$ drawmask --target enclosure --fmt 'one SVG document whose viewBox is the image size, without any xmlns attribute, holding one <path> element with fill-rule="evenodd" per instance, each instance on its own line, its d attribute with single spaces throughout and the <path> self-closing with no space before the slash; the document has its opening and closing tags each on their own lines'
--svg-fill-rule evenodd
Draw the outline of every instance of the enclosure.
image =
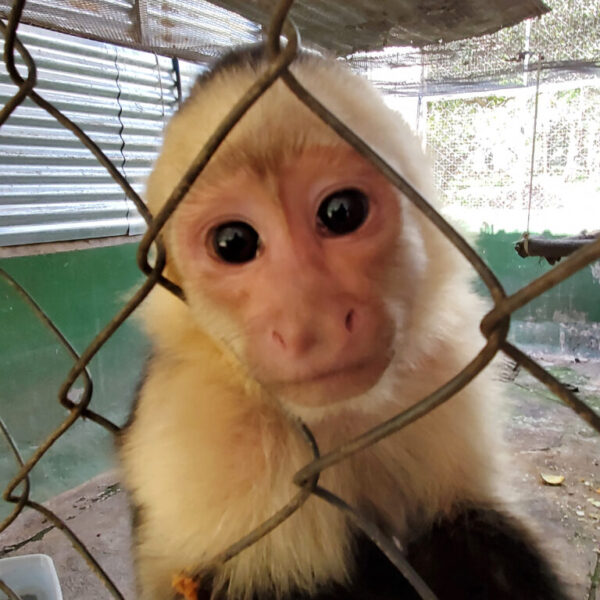
<svg viewBox="0 0 600 600">
<path fill-rule="evenodd" d="M 0 420 L 3 436 L 0 475 L 5 500 L 0 507 L 0 558 L 42 551 L 54 558 L 65 598 L 133 597 L 126 500 L 114 470 L 113 437 L 125 420 L 150 347 L 131 315 L 155 284 L 180 293 L 165 277 L 161 229 L 219 144 L 256 98 L 279 77 L 321 118 L 379 168 L 472 263 L 475 289 L 489 300 L 491 309 L 481 324 L 487 343 L 466 369 L 411 410 L 372 430 L 356 445 L 323 455 L 305 467 L 298 506 L 317 490 L 314 478 L 320 471 L 403 427 L 452 397 L 496 356 L 505 353 L 510 419 L 506 435 L 515 457 L 514 488 L 523 495 L 525 508 L 547 546 L 562 555 L 575 598 L 595 598 L 594 572 L 600 527 L 600 479 L 597 432 L 600 428 L 600 240 L 592 241 L 553 266 L 539 258 L 520 259 L 513 247 L 524 232 L 554 238 L 600 229 L 600 11 L 596 0 L 444 3 L 385 2 L 385 11 L 365 2 L 113 2 L 20 0 L 0 3 L 5 62 L 0 78 L 3 107 L 0 116 Z M 199 73 L 229 46 L 266 38 L 274 49 L 272 67 L 221 125 L 161 214 L 150 216 L 141 198 L 164 128 Z M 295 56 L 299 33 L 307 48 L 333 53 L 380 88 L 387 101 L 420 135 L 432 159 L 441 205 L 440 214 L 380 157 L 294 80 L 288 69 Z M 404 568 L 403 556 L 371 530 L 398 568 Z M 557 486 L 544 485 L 549 475 L 565 478 Z M 288 43 L 277 49 L 280 34 Z"/>
</svg>

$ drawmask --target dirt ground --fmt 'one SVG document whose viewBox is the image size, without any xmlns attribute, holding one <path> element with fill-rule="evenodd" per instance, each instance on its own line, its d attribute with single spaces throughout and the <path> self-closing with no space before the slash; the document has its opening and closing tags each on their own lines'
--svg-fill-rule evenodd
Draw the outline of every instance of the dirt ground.
<svg viewBox="0 0 600 600">
<path fill-rule="evenodd" d="M 590 576 L 595 567 L 600 535 L 600 436 L 557 400 L 536 380 L 521 370 L 507 386 L 510 418 L 505 432 L 511 454 L 512 481 L 507 485 L 506 498 L 519 495 L 521 510 L 555 560 L 569 586 L 574 600 L 600 600 L 590 593 Z M 91 551 L 128 600 L 135 598 L 130 553 L 129 517 L 125 493 L 119 486 L 116 473 L 107 473 L 52 500 L 48 505 L 64 519 Z M 23 514 L 0 538 L 0 557 L 40 552 L 52 556 L 57 569 L 65 600 L 104 600 L 111 596 L 59 530 L 36 513 L 30 511 Z M 575 387 L 579 396 L 600 412 L 600 361 L 540 361 L 562 381 Z M 543 484 L 542 475 L 565 478 L 560 485 Z"/>
<path fill-rule="evenodd" d="M 591 577 L 596 565 L 600 536 L 600 436 L 529 374 L 521 370 L 508 388 L 511 417 L 505 434 L 514 459 L 513 474 L 513 486 L 523 501 L 523 508 L 532 519 L 536 532 L 571 586 L 574 600 L 597 600 L 594 592 L 590 597 Z M 570 385 L 577 395 L 596 411 L 600 411 L 600 362 L 587 361 L 539 360 L 543 365 L 562 382 Z M 550 480 L 552 475 L 565 480 L 559 485 L 544 484 L 542 476 Z"/>
</svg>

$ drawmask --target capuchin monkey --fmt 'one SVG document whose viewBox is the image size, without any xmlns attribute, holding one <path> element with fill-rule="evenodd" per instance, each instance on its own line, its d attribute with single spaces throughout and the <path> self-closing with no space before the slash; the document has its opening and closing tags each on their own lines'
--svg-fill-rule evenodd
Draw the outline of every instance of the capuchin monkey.
<svg viewBox="0 0 600 600">
<path fill-rule="evenodd" d="M 312 431 L 323 454 L 411 406 L 452 378 L 474 357 L 485 343 L 477 328 L 483 309 L 470 287 L 467 263 L 436 228 L 373 166 L 307 108 L 278 80 L 236 125 L 164 227 L 168 259 L 165 274 L 184 289 L 185 302 L 158 286 L 145 302 L 141 314 L 154 348 L 132 417 L 119 442 L 124 479 L 137 515 L 134 531 L 139 597 L 144 600 L 200 599 L 223 600 L 412 600 L 420 597 L 388 559 L 335 508 L 314 495 L 272 532 L 224 563 L 212 565 L 211 559 L 280 510 L 298 491 L 292 476 L 314 457 L 294 419 L 301 419 Z M 531 536 L 499 499 L 503 483 L 498 389 L 485 371 L 446 403 L 404 429 L 323 471 L 319 482 L 395 539 L 410 563 L 441 600 L 564 600 L 568 597 Z M 377 91 L 338 62 L 303 52 L 290 67 L 296 77 L 345 123 L 370 144 L 427 198 L 435 197 L 432 175 L 419 143 L 399 116 L 386 107 Z M 232 52 L 197 81 L 191 95 L 168 126 L 163 148 L 147 186 L 148 207 L 156 215 L 219 122 L 267 66 L 262 46 Z M 196 576 L 213 565 L 210 578 Z M 186 592 L 173 581 L 191 583 Z"/>
</svg>

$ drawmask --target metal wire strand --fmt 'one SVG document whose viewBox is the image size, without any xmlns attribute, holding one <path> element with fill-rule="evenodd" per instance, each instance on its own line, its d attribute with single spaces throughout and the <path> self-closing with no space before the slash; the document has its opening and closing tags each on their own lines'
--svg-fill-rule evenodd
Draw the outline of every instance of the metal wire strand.
<svg viewBox="0 0 600 600">
<path fill-rule="evenodd" d="M 333 450 L 299 470 L 294 477 L 294 482 L 299 485 L 304 484 L 307 479 L 339 462 L 355 453 L 372 445 L 396 432 L 430 412 L 448 400 L 470 382 L 492 359 L 503 342 L 508 330 L 508 321 L 505 321 L 504 326 L 492 333 L 488 342 L 475 358 L 461 371 L 453 378 L 434 392 L 400 414 L 386 421 L 348 442 L 339 446 Z"/>
<path fill-rule="evenodd" d="M 506 341 L 501 344 L 501 348 L 505 353 L 522 366 L 547 387 L 553 393 L 568 406 L 581 418 L 597 431 L 600 431 L 600 416 L 593 411 L 588 405 L 576 396 L 573 392 L 562 385 L 560 381 L 543 368 L 530 357 L 513 345 Z"/>
<path fill-rule="evenodd" d="M 25 5 L 27 0 L 14 0 L 11 12 L 11 17 L 7 27 L 0 21 L 0 31 L 5 37 L 5 48 L 4 53 L 7 69 L 12 80 L 20 88 L 18 93 L 11 99 L 10 104 L 0 115 L 0 127 L 26 96 L 47 112 L 66 128 L 73 133 L 107 171 L 116 183 L 121 187 L 125 194 L 135 205 L 140 214 L 147 224 L 151 223 L 152 217 L 144 202 L 118 169 L 93 140 L 77 125 L 36 92 L 33 88 L 36 80 L 36 73 L 35 64 L 30 54 L 16 36 L 16 30 Z M 28 68 L 28 78 L 26 83 L 17 70 L 14 63 L 14 52 L 15 46 Z M 174 293 L 180 295 L 181 291 L 179 287 L 160 275 L 159 283 Z M 157 237 L 154 241 L 158 260 L 164 260 L 164 250 L 161 239 Z M 153 267 L 148 267 L 146 274 L 150 273 Z"/>
<path fill-rule="evenodd" d="M 8 600 L 21 600 L 21 597 L 17 594 L 1 579 L 0 580 L 0 591 L 1 591 L 6 594 Z"/>
<path fill-rule="evenodd" d="M 481 329 L 485 336 L 504 318 L 569 277 L 576 272 L 600 258 L 600 238 L 594 242 L 578 249 L 562 262 L 513 294 L 496 303 L 495 307 L 485 316 L 481 323 Z"/>
<path fill-rule="evenodd" d="M 393 540 L 382 532 L 376 524 L 366 519 L 362 515 L 340 498 L 324 488 L 318 486 L 314 489 L 314 494 L 342 511 L 352 523 L 367 535 L 384 554 L 388 559 L 402 574 L 423 600 L 437 600 L 437 597 L 405 557 Z"/>
<path fill-rule="evenodd" d="M 265 70 L 234 106 L 217 127 L 187 171 L 169 197 L 161 210 L 154 218 L 142 240 L 138 249 L 138 266 L 146 274 L 151 268 L 148 262 L 148 253 L 150 246 L 175 210 L 192 186 L 219 147 L 236 124 L 259 98 L 266 92 L 295 57 L 297 52 L 297 39 L 296 35 L 291 35 L 285 50 L 275 57 Z M 281 31 L 274 31 L 273 35 L 280 35 Z"/>
<path fill-rule="evenodd" d="M 12 113 L 25 99 L 33 89 L 37 80 L 37 72 L 35 64 L 28 52 L 19 44 L 19 51 L 25 63 L 28 72 L 26 80 L 22 81 L 17 92 L 5 105 L 0 112 L 0 127 L 3 125 Z M 5 38 L 5 42 L 3 56 L 7 69 L 11 77 L 17 72 L 14 63 L 14 50 L 16 39 L 16 29 L 20 20 L 24 6 L 24 2 L 13 6 L 10 15 L 8 28 L 0 21 Z"/>
<path fill-rule="evenodd" d="M 414 187 L 370 146 L 348 127 L 335 115 L 331 112 L 300 83 L 288 69 L 282 75 L 282 79 L 299 100 L 303 103 L 342 138 L 349 143 L 384 174 L 392 184 L 396 186 L 446 237 L 463 255 L 470 262 L 489 290 L 494 300 L 498 301 L 506 296 L 502 286 L 496 276 L 480 257 L 465 240 L 433 207 Z"/>
<path fill-rule="evenodd" d="M 298 33 L 288 15 L 295 0 L 279 0 L 273 10 L 267 38 L 268 61 L 264 70 L 216 128 L 158 214 L 152 217 L 141 199 L 118 169 L 82 129 L 36 92 L 36 63 L 16 34 L 26 0 L 14 0 L 7 25 L 0 22 L 0 32 L 5 36 L 4 59 L 9 75 L 18 88 L 0 112 L 0 127 L 27 97 L 48 113 L 80 140 L 133 202 L 149 227 L 138 248 L 137 263 L 147 278 L 133 296 L 80 355 L 41 308 L 12 277 L 0 269 L 0 274 L 32 310 L 34 314 L 57 338 L 75 362 L 59 390 L 58 399 L 71 413 L 42 443 L 25 463 L 5 424 L 0 419 L 0 429 L 20 469 L 4 490 L 3 499 L 16 505 L 12 512 L 0 525 L 0 532 L 9 526 L 26 506 L 41 513 L 62 531 L 115 598 L 122 600 L 122 595 L 85 546 L 57 515 L 42 505 L 31 500 L 29 474 L 52 445 L 80 418 L 89 418 L 115 434 L 119 426 L 88 408 L 93 396 L 93 383 L 88 370 L 89 363 L 99 350 L 156 285 L 161 285 L 183 300 L 184 296 L 180 287 L 162 275 L 167 261 L 162 235 L 165 225 L 232 129 L 253 105 L 277 80 L 281 79 L 298 99 L 385 175 L 470 262 L 491 293 L 494 305 L 480 325 L 488 342 L 465 368 L 437 390 L 398 415 L 321 456 L 316 442 L 310 430 L 298 420 L 290 417 L 290 423 L 303 437 L 313 459 L 295 474 L 292 479 L 300 488 L 288 503 L 264 522 L 235 543 L 212 558 L 198 573 L 217 568 L 268 534 L 299 509 L 312 494 L 341 510 L 351 522 L 368 536 L 404 575 L 424 600 L 433 600 L 435 596 L 406 560 L 393 541 L 342 499 L 317 484 L 323 470 L 395 433 L 442 404 L 447 402 L 484 369 L 498 351 L 503 351 L 520 363 L 596 430 L 600 431 L 600 416 L 533 360 L 506 340 L 511 313 L 600 257 L 600 240 L 578 250 L 558 266 L 508 297 L 496 276 L 481 258 L 408 181 L 296 80 L 289 68 L 297 54 L 299 43 Z M 80 376 L 84 381 L 83 395 L 76 404 L 68 398 L 72 387 Z M 15 51 L 21 56 L 27 70 L 27 76 L 23 78 L 15 66 Z M 0 581 L 0 589 L 12 597 Z M 148 258 L 153 248 L 153 260 Z"/>
<path fill-rule="evenodd" d="M 91 379 L 85 368 L 89 361 L 87 359 L 73 381 L 81 374 L 85 374 L 84 381 L 87 385 L 84 386 L 84 392 L 80 401 L 76 405 L 66 398 L 72 382 L 67 387 L 63 386 L 63 393 L 59 394 L 59 399 L 62 404 L 71 408 L 70 414 L 37 449 L 22 467 L 15 477 L 8 484 L 6 494 L 10 495 L 48 450 L 86 411 L 90 418 L 104 426 L 110 431 L 115 432 L 119 428 L 107 419 L 87 409 L 88 404 L 91 400 L 92 388 Z M 78 357 L 72 347 L 41 309 L 17 282 L 8 275 L 4 270 L 0 269 L 0 273 L 32 308 L 38 317 L 59 339 L 72 356 L 78 358 L 76 365 L 81 363 L 82 359 Z"/>
<path fill-rule="evenodd" d="M 299 509 L 308 499 L 315 490 L 321 473 L 316 473 L 303 483 L 299 492 L 285 505 L 268 519 L 231 546 L 212 558 L 209 570 L 214 565 L 220 565 L 225 563 L 248 547 L 264 537 Z M 317 443 L 310 429 L 298 419 L 289 416 L 289 421 L 303 436 L 315 459 L 319 458 L 319 451 Z"/>
<path fill-rule="evenodd" d="M 0 533 L 4 531 L 17 517 L 28 501 L 30 492 L 30 482 L 27 472 L 22 479 L 23 487 L 22 494 L 18 497 L 12 496 L 9 490 L 5 490 L 3 494 L 3 499 L 8 502 L 17 503 L 11 514 L 0 523 Z M 0 418 L 0 432 L 6 441 L 13 455 L 18 466 L 23 469 L 23 462 L 15 442 L 1 417 Z"/>
<path fill-rule="evenodd" d="M 52 332 L 66 350 L 73 360 L 77 361 L 81 359 L 71 344 L 64 335 L 43 310 L 19 283 L 2 268 L 0 268 L 0 278 L 2 278 L 18 293 L 21 298 L 32 310 L 38 319 L 48 329 Z M 82 416 L 91 420 L 101 425 L 112 433 L 117 433 L 120 429 L 117 425 L 105 417 L 87 408 L 80 412 Z M 81 373 L 84 379 L 84 397 L 91 397 L 92 391 L 92 382 L 90 373 L 86 366 Z M 79 406 L 67 398 L 59 398 L 61 404 L 66 408 L 71 410 Z"/>
<path fill-rule="evenodd" d="M 5 491 L 3 497 L 7 502 L 17 502 L 15 510 L 0 526 L 0 533 L 12 523 L 24 507 L 28 507 L 40 513 L 57 527 L 70 541 L 72 545 L 83 558 L 91 569 L 104 584 L 112 595 L 119 600 L 124 600 L 124 598 L 112 581 L 83 543 L 67 525 L 62 519 L 46 507 L 29 499 L 30 484 L 27 470 L 23 476 L 24 488 L 23 494 L 19 497 L 12 496 L 9 488 Z M 24 470 L 25 466 L 15 442 L 2 419 L 0 419 L 0 432 L 8 443 L 18 465 Z"/>
</svg>

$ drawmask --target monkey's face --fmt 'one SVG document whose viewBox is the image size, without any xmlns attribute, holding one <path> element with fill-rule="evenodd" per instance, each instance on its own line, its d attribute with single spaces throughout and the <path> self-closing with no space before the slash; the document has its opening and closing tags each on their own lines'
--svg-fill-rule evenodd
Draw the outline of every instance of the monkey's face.
<svg viewBox="0 0 600 600">
<path fill-rule="evenodd" d="M 324 404 L 356 396 L 371 388 L 380 378 L 392 358 L 395 324 L 386 307 L 386 291 L 397 251 L 401 222 L 398 193 L 376 169 L 349 148 L 312 147 L 273 168 L 256 169 L 243 165 L 222 182 L 203 186 L 202 177 L 174 215 L 171 248 L 191 309 L 204 330 L 234 353 L 257 381 L 285 399 L 304 404 Z"/>
</svg>

